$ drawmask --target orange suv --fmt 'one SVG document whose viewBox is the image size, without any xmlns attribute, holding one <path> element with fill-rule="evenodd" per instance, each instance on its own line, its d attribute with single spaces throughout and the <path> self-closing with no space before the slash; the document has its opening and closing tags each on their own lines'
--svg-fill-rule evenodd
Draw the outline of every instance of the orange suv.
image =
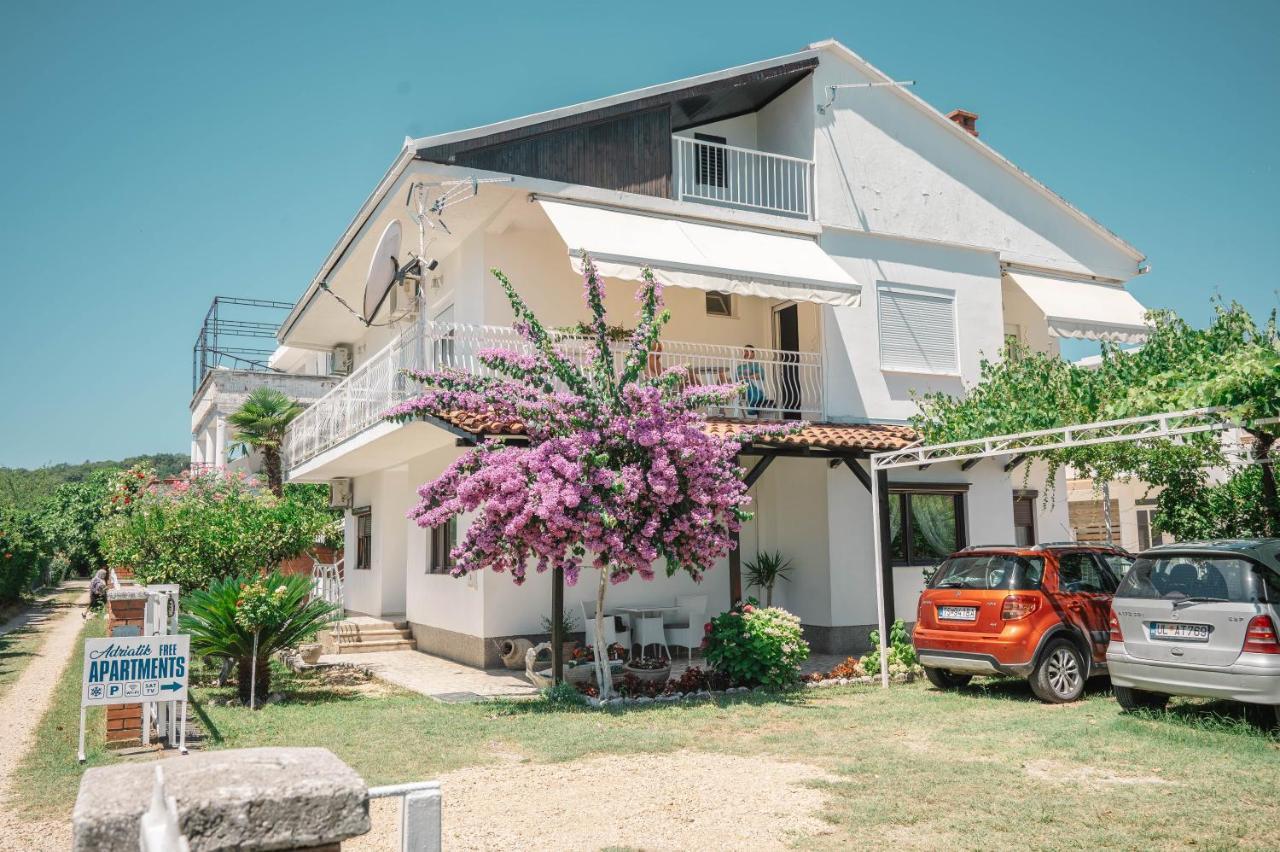
<svg viewBox="0 0 1280 852">
<path fill-rule="evenodd" d="M 913 636 L 915 650 L 930 682 L 943 689 L 965 686 L 974 675 L 1010 675 L 1027 679 L 1035 695 L 1045 702 L 1062 703 L 1078 699 L 1089 677 L 1105 672 L 1110 606 L 1117 583 L 1134 559 L 1120 548 L 1072 543 L 1054 543 L 1032 546 L 972 546 L 952 555 L 937 568 L 920 599 Z"/>
</svg>

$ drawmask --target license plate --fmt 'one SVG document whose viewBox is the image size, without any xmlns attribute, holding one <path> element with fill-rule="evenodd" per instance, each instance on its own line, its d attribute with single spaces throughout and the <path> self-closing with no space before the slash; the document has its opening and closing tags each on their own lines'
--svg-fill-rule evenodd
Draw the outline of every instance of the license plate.
<svg viewBox="0 0 1280 852">
<path fill-rule="evenodd" d="M 1203 642 L 1209 641 L 1211 629 L 1209 625 L 1156 622 L 1152 622 L 1150 630 L 1152 639 L 1158 639 Z"/>
<path fill-rule="evenodd" d="M 971 621 L 977 621 L 977 607 L 945 606 L 938 606 L 938 618 L 944 620 Z"/>
</svg>

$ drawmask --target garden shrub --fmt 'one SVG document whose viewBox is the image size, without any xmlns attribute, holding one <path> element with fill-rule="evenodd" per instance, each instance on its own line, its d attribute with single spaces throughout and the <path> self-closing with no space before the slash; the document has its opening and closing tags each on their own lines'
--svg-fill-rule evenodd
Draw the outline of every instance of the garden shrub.
<svg viewBox="0 0 1280 852">
<path fill-rule="evenodd" d="M 27 514 L 11 506 L 0 505 L 0 604 L 16 601 L 39 581 L 42 568 L 47 557 L 44 547 L 44 541 L 34 520 Z"/>
<path fill-rule="evenodd" d="M 178 583 L 185 589 L 200 589 L 219 579 L 247 575 L 278 566 L 281 561 L 305 552 L 325 530 L 331 519 L 329 512 L 310 499 L 276 498 L 242 473 L 213 470 L 192 473 L 172 485 L 153 484 L 142 491 L 124 494 L 111 504 L 113 512 L 99 528 L 103 555 L 111 566 L 131 566 L 138 583 Z"/>
<path fill-rule="evenodd" d="M 921 668 L 912 643 L 910 634 L 902 619 L 897 619 L 890 628 L 889 637 L 888 659 L 889 673 L 894 676 L 921 672 Z M 874 650 L 863 657 L 860 662 L 865 675 L 880 675 L 880 655 L 879 651 L 880 635 L 878 630 L 872 630 L 869 634 L 869 640 Z"/>
<path fill-rule="evenodd" d="M 207 589 L 198 589 L 184 596 L 180 630 L 191 635 L 192 654 L 235 661 L 237 668 L 238 694 L 243 703 L 249 700 L 255 631 L 257 635 L 257 696 L 265 700 L 270 688 L 270 656 L 277 651 L 293 648 L 311 639 L 327 624 L 335 609 L 333 605 L 320 600 L 310 600 L 311 578 L 305 575 L 286 575 L 274 570 L 267 575 L 253 574 L 214 580 Z"/>
<path fill-rule="evenodd" d="M 780 608 L 761 608 L 753 598 L 713 618 L 706 627 L 705 654 L 708 663 L 735 684 L 749 686 L 763 685 L 772 688 L 782 688 L 794 684 L 798 678 L 800 665 L 809 655 L 809 647 L 803 638 L 798 617 Z"/>
</svg>

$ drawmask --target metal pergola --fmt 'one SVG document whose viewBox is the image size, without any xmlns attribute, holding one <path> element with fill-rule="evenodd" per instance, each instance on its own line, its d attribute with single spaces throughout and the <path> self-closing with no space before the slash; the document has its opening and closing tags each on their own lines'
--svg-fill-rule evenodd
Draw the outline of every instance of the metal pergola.
<svg viewBox="0 0 1280 852">
<path fill-rule="evenodd" d="M 1248 424 L 1234 422 L 1225 416 L 1226 407 L 1203 408 L 1082 424 L 933 445 L 916 445 L 898 450 L 876 453 L 870 455 L 873 523 L 874 557 L 881 661 L 881 685 L 886 689 L 889 685 L 888 666 L 883 664 L 888 652 L 888 630 L 885 588 L 885 572 L 888 567 L 882 501 L 887 476 L 878 475 L 891 469 L 911 467 L 924 468 L 936 463 L 961 462 L 961 470 L 967 470 L 985 458 L 1014 457 L 1006 466 L 1007 471 L 1035 454 L 1052 450 L 1112 443 L 1130 443 L 1154 439 L 1172 439 L 1197 433 L 1216 432 L 1280 422 L 1280 418 L 1269 418 Z"/>
</svg>

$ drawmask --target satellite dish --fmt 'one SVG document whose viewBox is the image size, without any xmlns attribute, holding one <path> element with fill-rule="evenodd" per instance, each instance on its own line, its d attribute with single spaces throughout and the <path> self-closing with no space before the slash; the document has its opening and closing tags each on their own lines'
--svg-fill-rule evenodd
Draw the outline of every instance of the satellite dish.
<svg viewBox="0 0 1280 852">
<path fill-rule="evenodd" d="M 394 282 L 398 269 L 401 246 L 402 230 L 399 220 L 395 220 L 386 227 L 378 243 L 371 261 L 364 292 L 363 313 L 366 322 L 371 322 L 385 299 Z"/>
</svg>

